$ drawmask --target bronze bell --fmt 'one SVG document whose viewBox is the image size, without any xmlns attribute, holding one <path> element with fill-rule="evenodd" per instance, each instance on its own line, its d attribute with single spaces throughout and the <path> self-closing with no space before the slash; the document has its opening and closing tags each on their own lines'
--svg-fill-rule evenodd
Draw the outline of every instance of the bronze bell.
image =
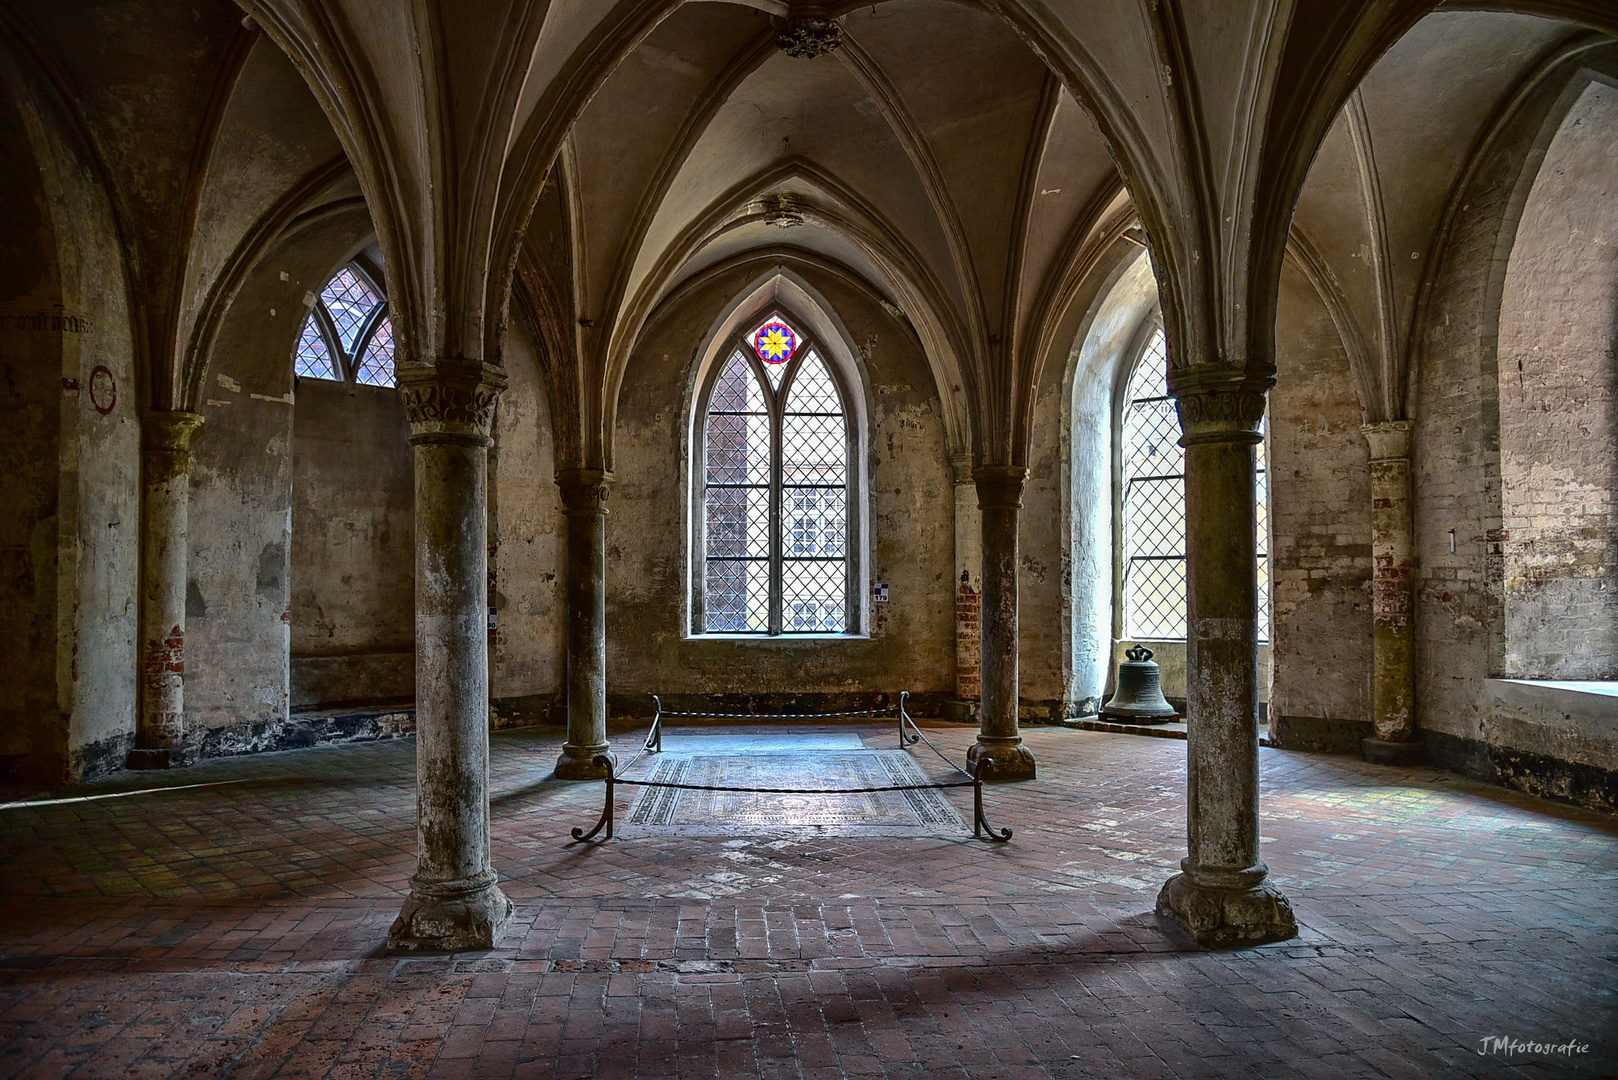
<svg viewBox="0 0 1618 1080">
<path fill-rule="evenodd" d="M 1112 717 L 1133 722 L 1160 723 L 1174 719 L 1178 714 L 1162 695 L 1159 666 L 1152 660 L 1152 651 L 1138 644 L 1127 650 L 1118 670 L 1117 689 L 1113 697 L 1100 710 L 1101 717 Z"/>
</svg>

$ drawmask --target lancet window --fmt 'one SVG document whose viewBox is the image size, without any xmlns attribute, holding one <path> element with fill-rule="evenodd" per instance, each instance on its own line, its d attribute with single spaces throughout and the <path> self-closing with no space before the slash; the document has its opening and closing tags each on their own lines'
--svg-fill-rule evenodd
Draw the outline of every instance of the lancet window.
<svg viewBox="0 0 1618 1080">
<path fill-rule="evenodd" d="M 699 481 L 694 630 L 698 633 L 760 635 L 852 633 L 857 622 L 852 587 L 856 572 L 851 550 L 851 449 L 854 437 L 841 376 L 816 345 L 783 316 L 775 314 L 732 342 L 699 400 L 702 420 L 694 470 Z"/>
</svg>

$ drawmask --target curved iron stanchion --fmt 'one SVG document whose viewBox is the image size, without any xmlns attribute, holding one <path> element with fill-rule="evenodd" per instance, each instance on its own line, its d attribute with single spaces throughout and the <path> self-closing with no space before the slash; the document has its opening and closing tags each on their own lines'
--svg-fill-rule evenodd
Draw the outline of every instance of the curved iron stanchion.
<svg viewBox="0 0 1618 1080">
<path fill-rule="evenodd" d="M 613 772 L 614 766 L 613 760 L 605 755 L 595 755 L 592 764 L 606 767 L 604 807 L 600 818 L 593 828 L 587 832 L 577 826 L 572 829 L 571 834 L 575 841 L 585 841 L 590 840 L 605 829 L 603 840 L 610 840 L 613 836 L 614 802 L 614 789 L 616 779 Z"/>
<path fill-rule="evenodd" d="M 643 746 L 643 751 L 662 753 L 662 743 L 661 722 L 664 712 L 660 696 L 652 695 L 655 707 L 655 713 L 651 728 Z"/>
<path fill-rule="evenodd" d="M 909 716 L 906 707 L 908 691 L 901 691 L 898 707 L 899 729 L 899 745 L 901 749 L 905 749 L 916 744 L 922 738 L 919 728 Z M 915 733 L 911 734 L 907 727 L 913 729 Z"/>
<path fill-rule="evenodd" d="M 988 821 L 984 813 L 982 795 L 982 775 L 986 768 L 993 767 L 993 757 L 983 757 L 978 760 L 973 773 L 974 789 L 974 837 L 982 837 L 994 842 L 1007 842 L 1012 836 L 1012 829 L 996 830 Z"/>
</svg>

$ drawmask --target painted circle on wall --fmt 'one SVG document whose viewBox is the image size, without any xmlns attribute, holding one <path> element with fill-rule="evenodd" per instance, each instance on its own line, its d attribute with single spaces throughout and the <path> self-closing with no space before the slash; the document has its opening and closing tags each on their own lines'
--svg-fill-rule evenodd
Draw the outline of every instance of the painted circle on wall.
<svg viewBox="0 0 1618 1080">
<path fill-rule="evenodd" d="M 753 340 L 754 347 L 761 360 L 773 364 L 785 363 L 791 358 L 798 346 L 798 340 L 792 329 L 781 322 L 772 320 L 763 325 L 756 333 Z"/>
<path fill-rule="evenodd" d="M 92 370 L 89 381 L 89 392 L 92 405 L 100 413 L 104 415 L 109 414 L 116 405 L 117 397 L 116 381 L 110 369 L 103 365 L 98 365 Z"/>
</svg>

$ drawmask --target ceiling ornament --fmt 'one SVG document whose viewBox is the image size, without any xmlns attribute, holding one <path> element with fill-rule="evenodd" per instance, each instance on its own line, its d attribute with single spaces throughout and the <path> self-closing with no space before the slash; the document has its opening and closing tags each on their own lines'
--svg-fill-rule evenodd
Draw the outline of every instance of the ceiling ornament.
<svg viewBox="0 0 1618 1080">
<path fill-rule="evenodd" d="M 765 196 L 760 200 L 764 221 L 770 225 L 784 230 L 801 226 L 806 222 L 802 204 L 796 196 L 786 193 L 778 193 Z"/>
<path fill-rule="evenodd" d="M 779 48 L 789 56 L 811 59 L 840 48 L 842 41 L 842 28 L 826 11 L 823 4 L 798 3 L 793 5 L 792 12 L 782 24 L 778 39 Z"/>
</svg>

